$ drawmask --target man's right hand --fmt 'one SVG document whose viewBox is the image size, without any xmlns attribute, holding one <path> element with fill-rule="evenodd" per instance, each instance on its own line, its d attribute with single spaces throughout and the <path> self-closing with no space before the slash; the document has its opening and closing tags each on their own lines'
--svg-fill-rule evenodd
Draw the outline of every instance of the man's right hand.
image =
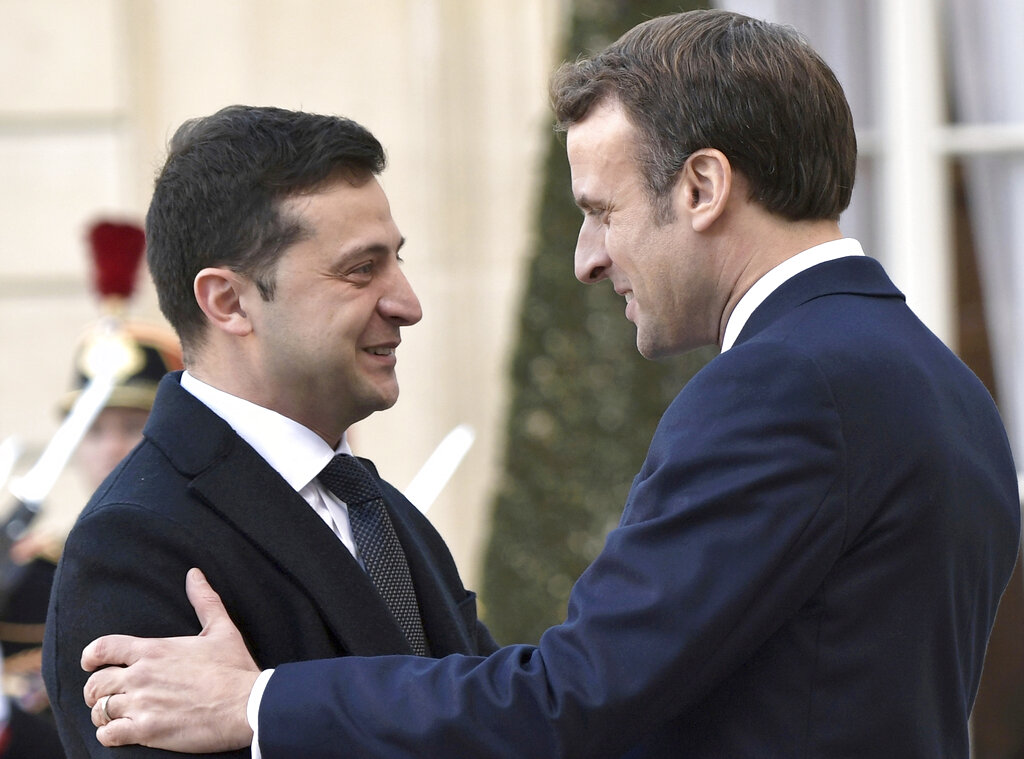
<svg viewBox="0 0 1024 759">
<path fill-rule="evenodd" d="M 90 643 L 82 653 L 82 668 L 92 673 L 83 691 L 100 743 L 108 747 L 135 744 L 187 753 L 209 753 L 249 747 L 254 736 L 245 715 L 249 694 L 260 672 L 216 593 L 200 570 L 193 568 L 186 577 L 186 591 L 203 629 L 198 636 L 151 639 L 120 635 L 104 636 Z"/>
</svg>

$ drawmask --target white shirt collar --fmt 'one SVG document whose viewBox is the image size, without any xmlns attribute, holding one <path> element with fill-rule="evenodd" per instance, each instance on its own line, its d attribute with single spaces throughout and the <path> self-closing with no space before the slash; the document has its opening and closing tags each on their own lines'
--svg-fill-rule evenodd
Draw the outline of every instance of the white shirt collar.
<svg viewBox="0 0 1024 759">
<path fill-rule="evenodd" d="M 185 370 L 181 378 L 181 386 L 193 395 L 229 424 L 241 438 L 255 449 L 257 453 L 298 492 L 313 480 L 336 453 L 352 453 L 344 434 L 336 450 L 332 450 L 328 444 L 313 431 L 295 421 L 276 412 L 225 392 L 199 380 Z"/>
<path fill-rule="evenodd" d="M 797 274 L 818 264 L 848 256 L 864 255 L 862 247 L 858 241 L 852 238 L 844 238 L 817 245 L 792 256 L 764 274 L 739 300 L 728 320 L 724 334 L 721 349 L 723 353 L 731 348 L 751 315 L 767 298 L 774 291 L 786 281 Z"/>
</svg>

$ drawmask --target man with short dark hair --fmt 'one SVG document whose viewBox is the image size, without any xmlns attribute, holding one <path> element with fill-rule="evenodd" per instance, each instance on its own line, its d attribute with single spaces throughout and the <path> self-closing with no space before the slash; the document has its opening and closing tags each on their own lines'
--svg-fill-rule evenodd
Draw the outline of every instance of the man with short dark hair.
<svg viewBox="0 0 1024 759">
<path fill-rule="evenodd" d="M 396 354 L 403 328 L 421 320 L 420 304 L 400 268 L 403 239 L 376 176 L 385 166 L 383 147 L 366 129 L 348 119 L 275 109 L 235 106 L 184 124 L 172 139 L 168 158 L 156 184 L 147 219 L 147 256 L 162 310 L 182 340 L 185 369 L 162 380 L 142 442 L 99 488 L 72 530 L 57 571 L 46 628 L 44 672 L 62 739 L 70 757 L 152 756 L 150 748 L 112 750 L 98 743 L 82 693 L 81 648 L 97 635 L 126 629 L 140 635 L 189 635 L 200 631 L 181 580 L 190 566 L 201 565 L 217 584 L 255 659 L 268 668 L 287 661 L 345 655 L 487 653 L 497 647 L 476 617 L 474 594 L 465 590 L 444 541 L 410 502 L 377 475 L 371 463 L 353 458 L 344 435 L 347 427 L 397 401 Z"/>
<path fill-rule="evenodd" d="M 112 637 L 96 641 L 82 656 L 85 668 L 122 664 L 93 674 L 85 691 L 89 704 L 110 695 L 108 713 L 92 710 L 101 740 L 112 745 L 145 740 L 169 747 L 232 747 L 246 743 L 252 731 L 240 722 L 240 694 L 249 694 L 263 759 L 290 757 L 665 757 L 817 759 L 823 757 L 968 757 L 968 722 L 997 605 L 1014 565 L 1021 531 L 1017 482 L 1006 436 L 992 399 L 977 378 L 915 317 L 880 265 L 840 233 L 837 220 L 850 198 L 857 149 L 849 109 L 835 76 L 800 36 L 790 29 L 719 10 L 664 16 L 639 25 L 594 58 L 565 65 L 553 79 L 554 106 L 566 135 L 574 196 L 584 215 L 575 255 L 576 276 L 586 284 L 607 280 L 622 297 L 642 355 L 654 358 L 717 342 L 722 352 L 689 382 L 665 412 L 627 500 L 621 523 L 572 590 L 567 621 L 546 631 L 537 646 L 508 646 L 486 658 L 456 656 L 425 664 L 405 656 L 296 663 L 259 675 L 208 585 L 191 580 L 209 636 L 175 641 Z M 232 725 L 232 735 L 215 731 L 216 719 L 190 719 L 188 704 L 215 704 L 203 692 L 204 677 L 223 683 L 237 705 L 213 711 Z"/>
</svg>

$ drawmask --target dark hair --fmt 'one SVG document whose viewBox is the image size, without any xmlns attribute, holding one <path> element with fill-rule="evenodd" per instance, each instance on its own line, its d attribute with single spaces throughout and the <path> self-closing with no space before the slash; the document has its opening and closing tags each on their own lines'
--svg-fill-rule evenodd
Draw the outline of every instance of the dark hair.
<svg viewBox="0 0 1024 759">
<path fill-rule="evenodd" d="M 180 126 L 170 141 L 168 157 L 157 179 L 146 222 L 147 259 L 163 314 L 177 331 L 186 355 L 202 343 L 206 322 L 193 294 L 194 277 L 205 267 L 224 266 L 252 278 L 265 300 L 273 298 L 275 266 L 285 249 L 307 233 L 298 220 L 281 213 L 281 201 L 341 178 L 358 185 L 384 170 L 386 160 L 381 144 L 369 131 L 350 119 L 273 108 L 233 105 L 207 117 L 189 120 Z"/>
<path fill-rule="evenodd" d="M 564 64 L 552 77 L 551 98 L 561 129 L 583 119 L 596 104 L 611 97 L 620 102 L 640 137 L 636 156 L 645 175 L 649 190 L 662 215 L 672 216 L 667 201 L 677 175 L 691 152 L 703 148 L 719 149 L 749 182 L 751 199 L 772 212 L 793 220 L 836 219 L 849 203 L 856 169 L 856 139 L 850 110 L 841 86 L 829 67 L 796 30 L 726 11 L 694 11 L 655 18 L 633 28 L 605 50 L 590 58 Z"/>
</svg>

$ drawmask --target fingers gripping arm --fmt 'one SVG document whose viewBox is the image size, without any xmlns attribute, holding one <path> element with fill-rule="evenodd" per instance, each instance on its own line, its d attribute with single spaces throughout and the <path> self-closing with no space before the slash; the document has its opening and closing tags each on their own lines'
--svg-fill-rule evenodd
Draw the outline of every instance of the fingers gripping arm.
<svg viewBox="0 0 1024 759">
<path fill-rule="evenodd" d="M 82 653 L 81 668 L 91 673 L 83 694 L 97 725 L 97 739 L 105 746 L 137 744 L 191 753 L 223 751 L 248 747 L 253 737 L 246 716 L 246 703 L 259 671 L 221 601 L 200 570 L 192 568 L 186 577 L 186 590 L 203 630 L 198 636 L 149 639 L 118 635 L 103 636 L 89 644 Z M 100 698 L 115 693 L 108 703 L 109 722 L 101 715 Z"/>
</svg>

